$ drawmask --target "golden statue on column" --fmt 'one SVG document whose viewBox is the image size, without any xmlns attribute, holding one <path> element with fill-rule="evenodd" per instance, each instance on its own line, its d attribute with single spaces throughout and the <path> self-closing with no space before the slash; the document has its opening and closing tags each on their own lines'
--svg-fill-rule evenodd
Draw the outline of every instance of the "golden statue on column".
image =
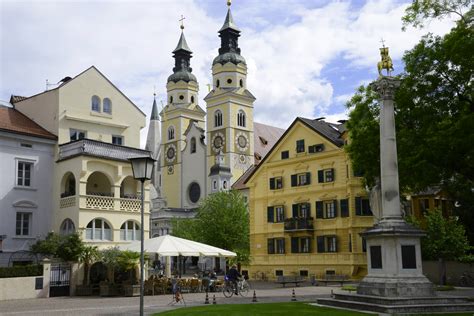
<svg viewBox="0 0 474 316">
<path fill-rule="evenodd" d="M 387 70 L 387 76 L 390 76 L 392 71 L 394 70 L 392 60 L 390 56 L 389 55 L 389 48 L 384 46 L 384 40 L 382 39 L 381 41 L 383 46 L 380 50 L 381 57 L 381 61 L 377 64 L 379 76 L 381 77 L 383 76 L 382 71 L 383 69 Z"/>
</svg>

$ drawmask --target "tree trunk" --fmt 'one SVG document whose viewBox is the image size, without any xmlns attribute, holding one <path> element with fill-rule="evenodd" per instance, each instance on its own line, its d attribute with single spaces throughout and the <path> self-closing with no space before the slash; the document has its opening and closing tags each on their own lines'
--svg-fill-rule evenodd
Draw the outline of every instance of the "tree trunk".
<svg viewBox="0 0 474 316">
<path fill-rule="evenodd" d="M 445 258 L 439 258 L 438 263 L 439 280 L 439 284 L 442 285 L 446 285 L 446 263 L 444 259 Z"/>
</svg>

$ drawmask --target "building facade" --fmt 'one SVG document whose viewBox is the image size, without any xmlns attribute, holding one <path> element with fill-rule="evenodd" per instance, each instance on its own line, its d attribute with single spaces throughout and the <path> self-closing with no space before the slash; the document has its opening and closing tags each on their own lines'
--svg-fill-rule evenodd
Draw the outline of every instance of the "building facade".
<svg viewBox="0 0 474 316">
<path fill-rule="evenodd" d="M 56 143 L 56 136 L 43 129 L 37 124 L 13 108 L 0 105 L 0 172 L 2 179 L 0 186 L 0 266 L 8 266 L 30 262 L 35 259 L 27 253 L 31 245 L 41 236 L 47 234 L 50 229 L 52 217 L 51 210 L 53 205 L 51 200 L 53 184 L 52 178 L 54 162 L 54 150 Z"/>
<path fill-rule="evenodd" d="M 321 119 L 314 120 L 302 118 L 297 118 L 262 161 L 249 175 L 245 183 L 249 191 L 251 264 L 248 268 L 250 276 L 256 278 L 264 277 L 272 279 L 280 275 L 320 276 L 327 274 L 344 274 L 354 278 L 360 278 L 367 272 L 364 242 L 358 233 L 372 226 L 374 222 L 367 195 L 360 178 L 354 176 L 349 159 L 343 148 L 347 137 L 343 123 L 339 124 L 328 123 Z"/>
<path fill-rule="evenodd" d="M 65 77 L 57 88 L 26 98 L 11 97 L 17 110 L 33 119 L 51 133 L 57 136 L 58 144 L 55 148 L 54 158 L 52 197 L 52 215 L 51 230 L 65 235 L 76 231 L 81 234 L 85 242 L 104 248 L 139 239 L 141 227 L 140 218 L 140 195 L 145 194 L 145 222 L 143 228 L 147 237 L 149 230 L 149 203 L 148 184 L 144 192 L 140 192 L 140 186 L 133 176 L 129 158 L 150 155 L 149 151 L 139 149 L 140 139 L 139 132 L 145 125 L 145 114 L 106 78 L 99 70 L 93 66 L 73 78 Z"/>
</svg>

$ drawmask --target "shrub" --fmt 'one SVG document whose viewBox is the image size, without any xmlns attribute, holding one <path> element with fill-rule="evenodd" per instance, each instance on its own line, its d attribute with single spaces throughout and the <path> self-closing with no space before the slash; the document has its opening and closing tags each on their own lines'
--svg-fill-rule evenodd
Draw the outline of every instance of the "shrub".
<svg viewBox="0 0 474 316">
<path fill-rule="evenodd" d="M 27 265 L 23 266 L 3 267 L 0 267 L 0 278 L 26 277 L 29 276 L 41 276 L 43 273 L 43 266 L 41 265 Z"/>
</svg>

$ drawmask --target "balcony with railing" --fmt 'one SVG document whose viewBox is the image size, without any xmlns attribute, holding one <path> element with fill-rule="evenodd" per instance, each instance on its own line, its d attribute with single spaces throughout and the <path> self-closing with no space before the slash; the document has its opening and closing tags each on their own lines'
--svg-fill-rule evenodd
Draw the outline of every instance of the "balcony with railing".
<svg viewBox="0 0 474 316">
<path fill-rule="evenodd" d="M 291 218 L 285 219 L 284 226 L 284 231 L 286 232 L 307 231 L 313 231 L 314 229 L 314 225 L 313 218 L 311 217 L 305 218 L 297 217 L 293 217 Z"/>
</svg>

